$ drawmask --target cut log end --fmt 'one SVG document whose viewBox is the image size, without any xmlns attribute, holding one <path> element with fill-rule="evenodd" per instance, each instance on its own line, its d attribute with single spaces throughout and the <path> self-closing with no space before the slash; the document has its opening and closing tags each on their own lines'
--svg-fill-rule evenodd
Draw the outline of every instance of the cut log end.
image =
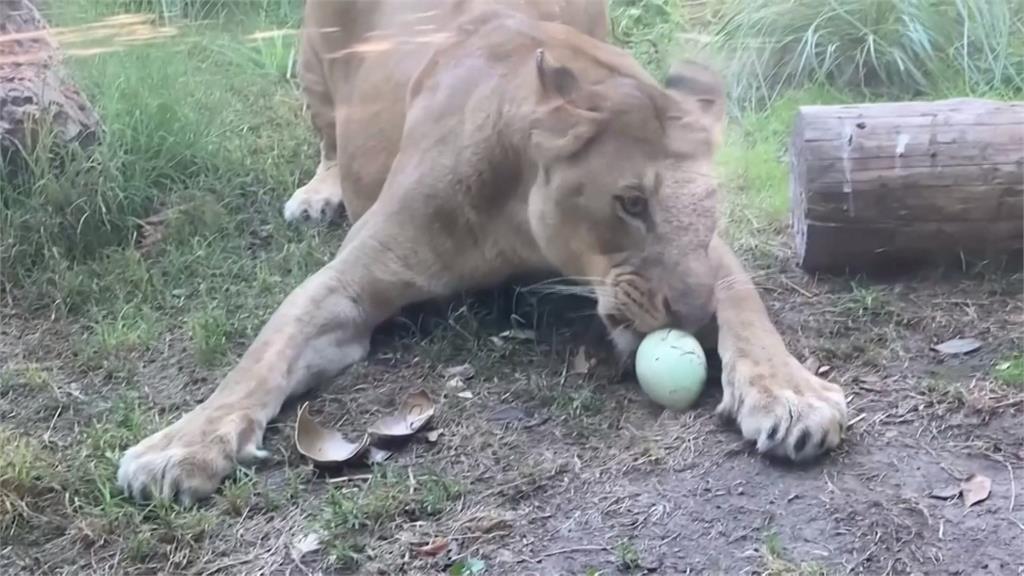
<svg viewBox="0 0 1024 576">
<path fill-rule="evenodd" d="M 14 154 L 30 153 L 37 143 L 46 142 L 62 147 L 69 145 L 90 146 L 98 140 L 101 128 L 99 118 L 85 97 L 62 70 L 59 48 L 50 35 L 45 20 L 29 0 L 0 0 L 2 14 L 0 18 L 0 36 L 7 36 L 6 40 L 0 43 L 0 153 L 7 162 Z"/>
<path fill-rule="evenodd" d="M 799 266 L 812 272 L 892 271 L 918 264 L 1000 259 L 1019 262 L 1024 245 L 1024 104 L 963 99 L 951 101 L 803 107 L 798 113 L 790 148 L 792 219 Z"/>
</svg>

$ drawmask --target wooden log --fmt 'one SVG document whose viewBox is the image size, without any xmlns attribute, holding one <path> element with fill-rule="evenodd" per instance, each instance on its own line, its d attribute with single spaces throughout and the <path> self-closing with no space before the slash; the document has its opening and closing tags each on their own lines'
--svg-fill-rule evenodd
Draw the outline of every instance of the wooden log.
<svg viewBox="0 0 1024 576">
<path fill-rule="evenodd" d="M 87 146 L 97 142 L 101 128 L 99 118 L 85 97 L 63 70 L 59 48 L 52 36 L 43 17 L 29 0 L 0 0 L 0 154 L 3 159 L 10 159 L 13 153 L 26 153 L 42 139 L 40 131 L 45 126 L 50 132 L 49 142 L 61 146 L 72 144 Z"/>
<path fill-rule="evenodd" d="M 1009 257 L 1019 261 L 1024 250 L 1024 103 L 959 99 L 943 101 L 800 107 L 790 146 L 792 213 L 799 266 L 815 272 L 869 272 L 892 271 L 919 264 Z"/>
</svg>

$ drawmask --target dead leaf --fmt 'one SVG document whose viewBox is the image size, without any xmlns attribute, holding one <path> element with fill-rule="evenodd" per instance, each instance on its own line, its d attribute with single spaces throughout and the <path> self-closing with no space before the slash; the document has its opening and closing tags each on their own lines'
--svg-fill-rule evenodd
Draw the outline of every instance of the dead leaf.
<svg viewBox="0 0 1024 576">
<path fill-rule="evenodd" d="M 424 436 L 427 441 L 431 443 L 437 442 L 437 441 L 440 436 L 444 431 L 443 429 L 433 429 L 425 432 Z"/>
<path fill-rule="evenodd" d="M 444 378 L 458 378 L 462 380 L 471 380 L 475 375 L 475 370 L 473 366 L 467 363 L 460 365 L 446 368 L 443 372 Z"/>
<path fill-rule="evenodd" d="M 372 464 L 381 463 L 389 459 L 393 454 L 393 452 L 379 448 L 371 445 L 368 452 L 367 461 Z"/>
<path fill-rule="evenodd" d="M 456 395 L 457 397 L 465 399 L 472 399 L 473 397 L 473 393 L 467 390 L 463 390 L 465 391 L 458 392 Z"/>
<path fill-rule="evenodd" d="M 448 548 L 449 542 L 447 538 L 439 538 L 432 540 L 429 544 L 420 547 L 414 548 L 415 552 L 421 555 L 430 557 L 437 556 L 445 552 Z"/>
<path fill-rule="evenodd" d="M 813 374 L 816 374 L 822 363 L 815 357 L 811 356 L 804 361 L 803 365 L 807 370 Z"/>
<path fill-rule="evenodd" d="M 166 225 L 173 213 L 169 210 L 164 210 L 156 214 L 141 220 L 137 220 L 140 226 L 137 237 L 137 248 L 140 253 L 146 253 L 162 240 L 166 231 Z"/>
<path fill-rule="evenodd" d="M 574 357 L 573 360 L 571 372 L 573 374 L 585 374 L 589 372 L 592 366 L 592 362 L 587 355 L 584 347 L 580 347 Z"/>
<path fill-rule="evenodd" d="M 932 346 L 931 349 L 945 355 L 959 355 L 971 353 L 981 348 L 982 344 L 980 340 L 973 338 L 955 338 Z"/>
<path fill-rule="evenodd" d="M 310 533 L 296 538 L 291 544 L 291 554 L 295 561 L 299 561 L 306 554 L 319 550 L 322 546 L 322 538 L 320 534 L 316 533 Z"/>
<path fill-rule="evenodd" d="M 466 387 L 465 382 L 459 376 L 455 376 L 446 382 L 446 387 L 447 389 L 455 391 L 464 389 Z"/>
<path fill-rule="evenodd" d="M 515 422 L 529 420 L 532 416 L 530 413 L 516 406 L 505 406 L 494 411 L 486 417 L 487 421 L 498 423 Z"/>
<path fill-rule="evenodd" d="M 991 479 L 983 475 L 977 474 L 973 474 L 961 483 L 961 491 L 966 509 L 977 503 L 985 500 L 989 497 L 991 489 Z"/>
<path fill-rule="evenodd" d="M 960 495 L 961 490 L 960 486 L 951 485 L 946 487 L 935 489 L 928 492 L 927 496 L 938 499 L 950 500 Z"/>
<path fill-rule="evenodd" d="M 510 519 L 504 517 L 486 516 L 477 520 L 470 525 L 476 533 L 483 534 L 488 534 L 488 533 L 509 528 L 512 526 Z"/>
<path fill-rule="evenodd" d="M 536 335 L 535 331 L 526 329 L 509 329 L 498 334 L 498 337 L 503 339 L 520 340 L 536 340 Z"/>
<path fill-rule="evenodd" d="M 435 410 L 435 404 L 425 390 L 419 390 L 408 395 L 395 414 L 382 417 L 370 426 L 369 433 L 383 437 L 395 438 L 408 436 L 415 433 L 421 428 L 433 417 Z"/>
<path fill-rule="evenodd" d="M 815 374 L 819 376 L 825 375 L 832 370 L 832 365 L 823 365 L 816 368 Z"/>
<path fill-rule="evenodd" d="M 361 455 L 368 445 L 370 436 L 364 434 L 361 440 L 355 443 L 347 441 L 339 432 L 321 427 L 308 413 L 308 402 L 302 405 L 298 412 L 295 431 L 295 445 L 299 452 L 318 463 L 330 465 L 342 464 L 352 460 Z"/>
</svg>

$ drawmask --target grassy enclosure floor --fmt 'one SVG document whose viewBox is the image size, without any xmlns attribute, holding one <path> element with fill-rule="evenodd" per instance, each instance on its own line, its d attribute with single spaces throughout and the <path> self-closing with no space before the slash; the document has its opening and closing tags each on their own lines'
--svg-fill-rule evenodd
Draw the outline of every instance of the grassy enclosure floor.
<svg viewBox="0 0 1024 576">
<path fill-rule="evenodd" d="M 289 404 L 267 432 L 268 462 L 236 473 L 210 502 L 186 510 L 164 503 L 141 508 L 123 497 L 113 482 L 121 451 L 207 397 L 286 293 L 333 255 L 346 231 L 338 225 L 310 230 L 284 225 L 280 207 L 315 168 L 317 147 L 291 76 L 299 8 L 286 0 L 239 2 L 50 1 L 47 16 L 61 27 L 69 68 L 106 123 L 105 141 L 94 156 L 56 160 L 37 154 L 24 177 L 2 182 L 0 222 L 0 574 L 252 574 L 256 573 L 519 574 L 759 573 L 774 574 L 1018 573 L 1024 566 L 1024 340 L 1022 276 L 988 271 L 937 271 L 882 284 L 859 278 L 812 278 L 794 269 L 786 224 L 788 197 L 784 145 L 797 105 L 882 98 L 895 89 L 908 98 L 962 95 L 1021 98 L 1018 3 L 991 2 L 992 16 L 970 12 L 971 22 L 1007 17 L 1008 31 L 994 24 L 955 42 L 920 32 L 916 49 L 879 36 L 879 49 L 851 63 L 811 51 L 820 64 L 747 86 L 730 76 L 737 101 L 720 163 L 730 240 L 747 262 L 791 351 L 846 389 L 852 414 L 849 434 L 839 452 L 809 467 L 792 467 L 764 460 L 711 414 L 721 390 L 712 384 L 696 409 L 681 415 L 660 411 L 616 374 L 588 303 L 511 287 L 414 308 L 379 331 L 371 358 L 305 398 L 320 421 L 351 433 L 393 409 L 405 391 L 422 384 L 439 402 L 437 442 L 414 441 L 386 463 L 337 484 L 314 472 L 292 445 L 296 404 Z M 768 34 L 784 17 L 766 9 L 761 23 L 727 17 L 735 1 L 615 0 L 614 34 L 654 71 L 662 71 L 677 29 L 694 32 L 680 50 L 715 39 L 739 55 L 738 39 Z M 969 508 L 927 495 L 977 473 L 992 479 L 991 497 Z M 886 66 L 886 91 L 848 83 L 846 75 L 911 49 L 917 73 Z M 984 346 L 969 356 L 941 358 L 929 346 L 956 336 L 977 337 Z M 443 371 L 468 362 L 475 368 L 467 398 L 456 394 Z M 774 44 L 788 59 L 802 47 L 795 22 Z M 108 20 L 123 14 L 153 13 L 169 7 L 183 11 L 172 19 Z M 417 550 L 443 537 L 448 549 L 434 557 Z M 530 329 L 537 337 L 520 340 L 500 337 L 509 328 Z M 834 14 L 818 14 L 822 35 L 839 25 Z M 835 33 L 843 49 L 857 55 L 854 35 Z M 572 370 L 580 350 L 596 364 L 587 370 Z M 859 14 L 899 23 L 901 16 L 865 10 Z M 101 34 L 81 35 L 78 26 L 98 23 Z M 763 70 L 768 60 L 741 62 Z M 727 71 L 740 61 L 718 60 Z"/>
</svg>

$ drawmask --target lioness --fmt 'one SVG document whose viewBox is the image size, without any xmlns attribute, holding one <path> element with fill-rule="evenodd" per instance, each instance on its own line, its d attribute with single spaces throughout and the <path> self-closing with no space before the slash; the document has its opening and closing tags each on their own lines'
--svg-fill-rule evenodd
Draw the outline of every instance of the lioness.
<svg viewBox="0 0 1024 576">
<path fill-rule="evenodd" d="M 713 73 L 691 64 L 676 68 L 663 89 L 624 51 L 604 42 L 607 18 L 603 3 L 586 0 L 438 0 L 365 2 L 312 0 L 306 4 L 301 63 L 303 91 L 322 141 L 322 161 L 315 177 L 287 202 L 287 218 L 328 219 L 341 203 L 354 223 L 335 258 L 292 292 L 270 319 L 240 361 L 209 398 L 173 424 L 129 449 L 121 458 L 117 482 L 136 499 L 175 498 L 184 503 L 209 495 L 238 463 L 267 456 L 260 447 L 265 427 L 287 398 L 365 357 L 373 328 L 407 304 L 494 284 L 516 274 L 547 272 L 583 280 L 593 287 L 600 315 L 619 353 L 628 357 L 644 333 L 671 324 L 693 332 L 714 318 L 722 363 L 724 397 L 716 411 L 735 420 L 760 452 L 803 461 L 839 444 L 847 408 L 841 389 L 809 373 L 787 350 L 738 259 L 716 235 L 716 186 L 711 167 L 724 116 L 722 87 Z"/>
</svg>

